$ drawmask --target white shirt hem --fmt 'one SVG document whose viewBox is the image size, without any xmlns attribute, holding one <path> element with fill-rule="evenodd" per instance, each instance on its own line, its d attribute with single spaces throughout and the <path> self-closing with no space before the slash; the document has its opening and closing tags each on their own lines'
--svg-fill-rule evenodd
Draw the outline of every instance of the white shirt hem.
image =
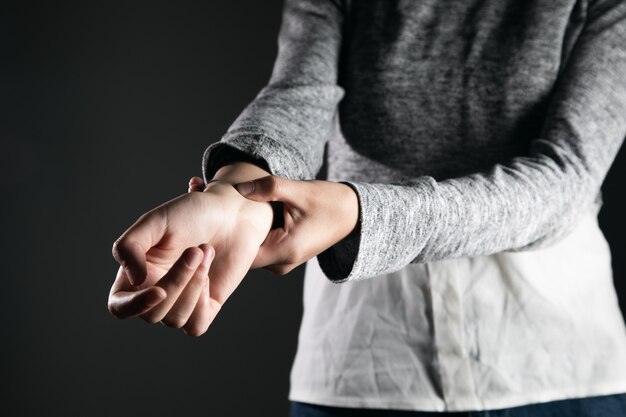
<svg viewBox="0 0 626 417">
<path fill-rule="evenodd" d="M 589 390 L 578 389 L 546 391 L 530 395 L 510 395 L 502 399 L 491 399 L 482 401 L 478 399 L 458 399 L 446 404 L 442 399 L 430 400 L 404 401 L 400 400 L 390 400 L 379 398 L 350 397 L 338 396 L 327 396 L 299 390 L 291 390 L 289 394 L 289 400 L 317 405 L 339 407 L 354 408 L 403 410 L 416 411 L 441 412 L 446 411 L 453 412 L 493 410 L 523 406 L 532 404 L 571 399 L 610 395 L 626 393 L 626 380 L 615 383 L 598 386 Z"/>
</svg>

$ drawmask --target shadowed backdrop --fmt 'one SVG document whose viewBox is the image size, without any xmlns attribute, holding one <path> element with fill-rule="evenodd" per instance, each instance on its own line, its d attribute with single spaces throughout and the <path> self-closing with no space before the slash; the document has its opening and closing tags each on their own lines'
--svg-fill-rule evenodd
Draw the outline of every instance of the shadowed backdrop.
<svg viewBox="0 0 626 417">
<path fill-rule="evenodd" d="M 237 0 L 225 2 L 123 1 L 61 2 L 3 2 L 0 6 L 0 152 L 2 288 L 2 384 L 0 415 L 131 416 L 143 415 L 286 416 L 289 369 L 294 355 L 301 312 L 302 267 L 282 278 L 263 271 L 253 271 L 226 304 L 208 333 L 197 339 L 163 326 L 149 326 L 140 320 L 118 321 L 109 315 L 105 304 L 117 267 L 110 254 L 112 242 L 143 212 L 186 191 L 188 177 L 199 174 L 203 149 L 218 138 L 268 80 L 275 55 L 282 2 L 278 0 Z M 623 311 L 626 304 L 626 203 L 622 198 L 626 156 L 622 149 L 603 187 L 605 204 L 600 216 L 601 225 L 613 251 L 616 283 Z"/>
</svg>

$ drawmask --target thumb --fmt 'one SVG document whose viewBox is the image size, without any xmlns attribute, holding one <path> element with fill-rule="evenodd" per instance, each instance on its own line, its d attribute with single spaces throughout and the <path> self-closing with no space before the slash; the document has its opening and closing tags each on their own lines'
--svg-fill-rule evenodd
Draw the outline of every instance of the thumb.
<svg viewBox="0 0 626 417">
<path fill-rule="evenodd" d="M 129 280 L 132 285 L 138 285 L 145 281 L 147 275 L 146 258 L 146 254 L 163 236 L 166 228 L 165 222 L 161 216 L 149 212 L 143 216 L 134 224 L 119 238 L 115 241 L 112 251 L 113 256 L 126 272 Z"/>
<path fill-rule="evenodd" d="M 202 178 L 194 176 L 189 180 L 188 187 L 188 192 L 196 192 L 203 191 L 205 186 L 204 180 Z"/>
<path fill-rule="evenodd" d="M 290 204 L 296 204 L 299 199 L 296 197 L 301 193 L 300 181 L 294 181 L 281 177 L 270 175 L 250 181 L 239 183 L 234 186 L 240 194 L 250 200 L 262 202 L 279 201 Z"/>
</svg>

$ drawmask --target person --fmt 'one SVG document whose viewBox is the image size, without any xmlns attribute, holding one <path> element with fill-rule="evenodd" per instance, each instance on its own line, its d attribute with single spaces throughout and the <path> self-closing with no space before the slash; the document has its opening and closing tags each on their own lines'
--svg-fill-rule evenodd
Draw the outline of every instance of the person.
<svg viewBox="0 0 626 417">
<path fill-rule="evenodd" d="M 217 143 L 208 147 L 203 160 L 203 179 L 192 178 L 189 192 L 145 214 L 116 241 L 113 253 L 121 265 L 109 297 L 109 309 L 119 318 L 139 316 L 150 322 L 160 321 L 194 335 L 202 334 L 250 268 L 263 267 L 282 274 L 310 259 L 305 272 L 304 312 L 289 390 L 293 416 L 395 415 L 608 416 L 626 415 L 626 333 L 612 281 L 610 251 L 596 220 L 602 203 L 600 187 L 626 135 L 626 2 L 621 0 L 441 1 L 384 0 L 363 2 L 344 0 L 285 0 L 278 55 L 270 81 Z M 313 180 L 324 159 L 327 146 L 327 180 Z"/>
</svg>

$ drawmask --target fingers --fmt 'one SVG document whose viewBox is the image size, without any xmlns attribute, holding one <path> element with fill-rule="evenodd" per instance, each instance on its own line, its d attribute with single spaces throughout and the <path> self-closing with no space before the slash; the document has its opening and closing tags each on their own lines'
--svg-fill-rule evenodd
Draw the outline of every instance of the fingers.
<svg viewBox="0 0 626 417">
<path fill-rule="evenodd" d="M 284 247 L 289 245 L 290 237 L 285 229 L 280 228 L 274 229 L 269 232 L 264 242 L 260 247 L 250 268 L 256 268 L 265 267 L 269 265 L 280 264 L 285 263 L 286 259 L 283 249 Z"/>
<path fill-rule="evenodd" d="M 194 276 L 202 261 L 204 254 L 199 248 L 193 247 L 185 250 L 181 256 L 165 275 L 158 282 L 155 286 L 163 289 L 167 293 L 167 298 L 160 303 L 154 308 L 141 316 L 142 318 L 150 323 L 155 323 L 161 321 L 168 313 L 184 289 Z M 205 269 L 204 273 L 206 277 L 207 272 Z"/>
<path fill-rule="evenodd" d="M 204 181 L 201 177 L 193 176 L 195 177 L 191 177 L 189 181 L 189 185 L 204 185 Z"/>
<path fill-rule="evenodd" d="M 278 275 L 284 275 L 310 259 L 323 249 L 311 245 L 302 239 L 303 234 L 309 238 L 313 233 L 306 230 L 299 232 L 289 225 L 286 228 L 278 228 L 270 231 L 262 245 L 260 246 L 252 265 L 252 268 L 258 268 L 262 267 Z"/>
<path fill-rule="evenodd" d="M 235 188 L 245 197 L 252 200 L 265 202 L 272 201 L 281 201 L 289 204 L 293 204 L 297 205 L 301 194 L 306 191 L 306 181 L 293 181 L 277 176 L 267 176 L 255 180 L 236 184 Z"/>
<path fill-rule="evenodd" d="M 157 305 L 165 299 L 167 295 L 163 289 L 158 287 L 150 287 L 139 291 L 123 290 L 120 289 L 126 287 L 128 279 L 124 268 L 120 267 L 114 284 L 109 295 L 108 308 L 111 314 L 120 319 L 124 319 L 136 316 L 145 313 Z"/>
<path fill-rule="evenodd" d="M 311 247 L 309 244 L 301 239 L 302 233 L 299 233 L 291 228 L 278 228 L 270 231 L 262 245 L 259 248 L 251 267 L 256 268 L 263 267 L 279 275 L 284 275 L 299 265 L 312 258 L 316 253 L 316 249 Z M 305 237 L 311 233 L 304 233 Z"/>
<path fill-rule="evenodd" d="M 121 266 L 112 289 L 108 306 L 111 313 L 118 318 L 123 319 L 140 315 L 145 320 L 151 323 L 161 322 L 170 327 L 180 328 L 184 326 L 184 331 L 191 336 L 199 336 L 205 333 L 222 306 L 215 300 L 210 299 L 209 295 L 208 274 L 215 252 L 207 243 L 197 248 L 188 248 L 165 276 L 155 286 L 136 291 L 120 289 L 128 286 L 126 272 Z"/>
<path fill-rule="evenodd" d="M 123 234 L 119 239 L 115 241 L 112 250 L 112 254 L 115 259 L 124 269 L 131 284 L 138 285 L 145 281 L 147 272 L 145 255 L 149 249 L 158 243 L 161 239 L 165 231 L 165 221 L 160 215 L 154 212 L 150 212 L 144 215 Z"/>
<path fill-rule="evenodd" d="M 132 285 L 139 285 L 145 280 L 147 269 L 146 270 L 145 255 L 148 249 L 144 249 L 140 243 L 127 236 L 127 237 L 118 239 L 114 244 L 112 251 L 113 256 L 118 263 L 123 267 Z"/>
<path fill-rule="evenodd" d="M 193 177 L 189 180 L 188 191 L 189 192 L 201 192 L 204 190 L 205 184 L 203 179 L 199 177 Z"/>
<path fill-rule="evenodd" d="M 264 268 L 277 275 L 285 275 L 290 272 L 301 264 L 294 263 L 292 264 L 278 264 L 265 266 Z"/>
<path fill-rule="evenodd" d="M 120 319 L 124 319 L 136 316 L 144 313 L 160 303 L 166 298 L 166 294 L 161 288 L 155 287 L 147 288 L 136 292 L 128 291 L 122 291 L 112 296 L 109 303 L 109 311 L 116 317 Z"/>
<path fill-rule="evenodd" d="M 183 329 L 185 333 L 191 336 L 199 336 L 205 333 L 212 322 L 220 310 L 221 306 L 217 301 L 211 298 L 208 285 L 202 292 L 193 312 Z"/>
<path fill-rule="evenodd" d="M 287 255 L 276 255 L 276 249 L 271 247 L 261 247 L 258 254 L 253 264 L 255 268 L 262 267 L 278 275 L 285 275 L 308 260 L 301 255 L 289 253 L 289 247 Z"/>
<path fill-rule="evenodd" d="M 203 260 L 191 279 L 178 298 L 172 307 L 161 321 L 169 327 L 180 328 L 186 325 L 196 306 L 203 290 L 208 289 L 208 274 L 212 260 L 214 256 L 214 250 L 208 245 L 201 245 L 204 255 Z"/>
<path fill-rule="evenodd" d="M 301 259 L 306 254 L 300 253 L 294 247 L 294 239 L 290 236 L 288 232 L 281 228 L 270 231 L 265 241 L 260 247 L 252 264 L 251 268 L 264 268 L 278 275 L 285 275 L 307 260 Z"/>
</svg>

